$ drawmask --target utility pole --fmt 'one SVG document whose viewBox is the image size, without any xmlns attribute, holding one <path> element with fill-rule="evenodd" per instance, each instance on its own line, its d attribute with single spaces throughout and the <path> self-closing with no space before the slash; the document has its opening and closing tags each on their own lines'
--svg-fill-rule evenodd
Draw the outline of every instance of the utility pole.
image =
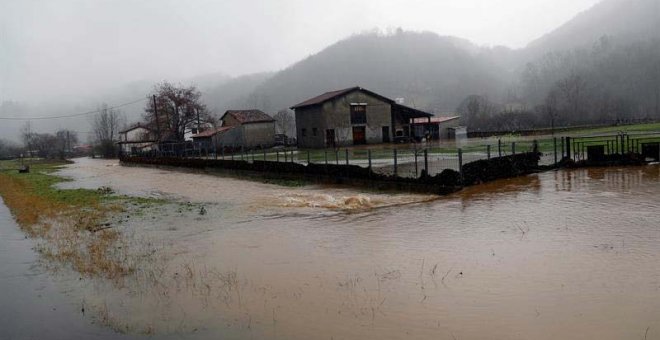
<svg viewBox="0 0 660 340">
<path fill-rule="evenodd" d="M 200 109 L 196 108 L 195 109 L 197 117 L 197 133 L 200 133 L 200 119 L 199 110 Z"/>
<path fill-rule="evenodd" d="M 157 109 L 156 96 L 154 95 L 152 95 L 153 102 L 154 108 L 154 112 L 156 123 L 157 134 L 158 142 L 162 141 L 161 140 L 161 135 L 159 119 Z"/>
</svg>

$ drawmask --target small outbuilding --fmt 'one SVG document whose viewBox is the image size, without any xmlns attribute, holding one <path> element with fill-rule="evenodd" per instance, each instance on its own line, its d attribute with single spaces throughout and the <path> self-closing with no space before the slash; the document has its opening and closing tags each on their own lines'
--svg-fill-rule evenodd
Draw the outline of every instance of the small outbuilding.
<svg viewBox="0 0 660 340">
<path fill-rule="evenodd" d="M 225 142 L 225 144 L 233 143 L 238 147 L 249 149 L 267 147 L 273 146 L 275 142 L 275 119 L 260 110 L 227 110 L 221 118 L 221 128 L 231 127 L 237 130 L 231 134 Z M 221 133 L 225 134 L 228 130 L 226 130 Z"/>
<path fill-rule="evenodd" d="M 124 130 L 119 132 L 119 140 L 120 152 L 123 154 L 136 154 L 142 152 L 147 152 L 156 148 L 157 139 L 154 133 L 150 128 L 139 123 L 138 123 Z"/>
<path fill-rule="evenodd" d="M 192 140 L 198 147 L 210 152 L 214 150 L 220 150 L 221 147 L 240 147 L 242 142 L 241 130 L 233 126 L 225 126 L 221 127 L 209 129 L 197 134 L 192 135 Z"/>
<path fill-rule="evenodd" d="M 417 118 L 413 119 L 412 123 L 414 127 L 414 133 L 416 137 L 425 137 L 430 140 L 452 139 L 454 130 L 460 125 L 460 116 L 452 116 L 448 117 L 435 117 Z"/>
</svg>

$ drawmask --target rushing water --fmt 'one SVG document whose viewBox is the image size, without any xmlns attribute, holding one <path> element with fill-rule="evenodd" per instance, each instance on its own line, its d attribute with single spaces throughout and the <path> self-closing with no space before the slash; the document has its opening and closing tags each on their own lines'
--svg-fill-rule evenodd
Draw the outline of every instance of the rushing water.
<svg viewBox="0 0 660 340">
<path fill-rule="evenodd" d="M 158 283 L 115 288 L 101 282 L 83 287 L 71 298 L 106 307 L 117 323 L 153 327 L 157 334 L 177 334 L 192 337 L 307 339 L 589 339 L 654 339 L 660 336 L 660 166 L 555 171 L 477 186 L 448 197 L 386 194 L 316 186 L 290 188 L 195 173 L 121 166 L 109 161 L 81 160 L 61 172 L 75 180 L 65 187 L 111 187 L 119 193 L 163 197 L 203 204 L 207 213 L 202 215 L 169 208 L 139 216 L 128 216 L 122 223 L 127 235 L 144 243 L 161 245 L 155 253 L 163 264 L 145 266 Z M 45 324 L 58 324 L 60 319 L 44 317 Z M 2 296 L 11 305 L 20 304 L 10 296 Z M 72 336 L 81 331 L 72 327 Z"/>
</svg>

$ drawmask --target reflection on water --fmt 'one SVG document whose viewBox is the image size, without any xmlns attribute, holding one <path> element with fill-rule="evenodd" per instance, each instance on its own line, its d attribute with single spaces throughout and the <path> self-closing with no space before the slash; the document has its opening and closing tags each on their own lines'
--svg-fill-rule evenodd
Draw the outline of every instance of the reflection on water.
<svg viewBox="0 0 660 340">
<path fill-rule="evenodd" d="M 604 186 L 606 190 L 625 192 L 638 189 L 645 190 L 646 183 L 651 182 L 657 182 L 660 178 L 660 166 L 616 168 L 589 168 L 570 171 L 561 171 L 555 172 L 555 184 L 556 190 L 568 191 L 586 189 L 593 187 L 599 188 Z"/>
<path fill-rule="evenodd" d="M 155 224 L 150 216 L 131 218 L 124 227 L 132 235 L 163 246 L 157 254 L 167 262 L 163 266 L 143 269 L 157 278 L 157 283 L 138 282 L 119 291 L 100 282 L 95 288 L 80 290 L 84 298 L 106 306 L 114 318 L 151 325 L 157 331 L 202 338 L 209 337 L 295 339 L 630 339 L 660 337 L 660 210 L 656 207 L 660 194 L 660 167 L 570 170 L 544 173 L 481 185 L 441 199 L 418 195 L 391 195 L 323 187 L 287 188 L 220 177 L 150 169 L 112 166 L 106 161 L 81 160 L 64 172 L 76 180 L 66 185 L 92 187 L 107 185 L 118 191 L 149 195 L 156 192 L 206 204 L 208 215 L 192 217 L 169 210 Z"/>
<path fill-rule="evenodd" d="M 128 339 L 134 337 L 118 334 L 90 323 L 91 319 L 82 312 L 82 301 L 62 291 L 54 281 L 54 277 L 43 270 L 38 264 L 37 258 L 32 249 L 34 243 L 25 237 L 13 220 L 9 211 L 0 198 L 0 307 L 0 339 L 70 339 L 74 337 L 89 339 Z M 64 279 L 64 285 L 76 278 Z"/>
</svg>

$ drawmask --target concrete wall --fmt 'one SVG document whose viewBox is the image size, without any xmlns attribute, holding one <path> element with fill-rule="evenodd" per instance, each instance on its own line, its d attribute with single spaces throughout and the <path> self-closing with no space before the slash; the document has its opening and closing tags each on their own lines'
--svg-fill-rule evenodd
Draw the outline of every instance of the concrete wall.
<svg viewBox="0 0 660 340">
<path fill-rule="evenodd" d="M 325 130 L 327 127 L 326 119 L 321 113 L 322 111 L 320 106 L 313 106 L 302 108 L 295 110 L 296 134 L 299 147 L 314 148 L 321 148 L 325 147 L 324 137 L 325 139 Z M 317 136 L 313 136 L 313 130 L 314 126 L 318 129 Z M 305 131 L 305 135 L 303 135 L 303 130 Z"/>
<path fill-rule="evenodd" d="M 270 147 L 270 146 L 274 145 L 275 125 L 275 122 L 264 122 L 260 123 L 255 123 L 245 124 L 241 125 L 240 129 L 242 130 L 243 140 L 244 147 L 248 148 L 252 148 L 264 146 Z"/>
<path fill-rule="evenodd" d="M 217 150 L 223 147 L 240 147 L 243 142 L 243 138 L 242 131 L 239 127 L 232 129 L 223 132 L 216 135 L 216 144 Z"/>
<path fill-rule="evenodd" d="M 393 137 L 392 126 L 391 104 L 361 91 L 355 91 L 348 94 L 316 106 L 298 109 L 296 111 L 296 124 L 298 143 L 299 147 L 316 148 L 332 147 L 332 145 L 326 145 L 326 130 L 335 129 L 335 142 L 339 145 L 353 145 L 353 126 L 364 126 L 367 144 L 383 143 L 382 127 L 387 127 L 390 132 L 390 141 Z M 366 124 L 351 124 L 350 115 L 350 109 L 351 103 L 366 103 Z M 302 133 L 305 128 L 306 136 Z M 316 128 L 316 135 L 313 134 Z"/>
</svg>

